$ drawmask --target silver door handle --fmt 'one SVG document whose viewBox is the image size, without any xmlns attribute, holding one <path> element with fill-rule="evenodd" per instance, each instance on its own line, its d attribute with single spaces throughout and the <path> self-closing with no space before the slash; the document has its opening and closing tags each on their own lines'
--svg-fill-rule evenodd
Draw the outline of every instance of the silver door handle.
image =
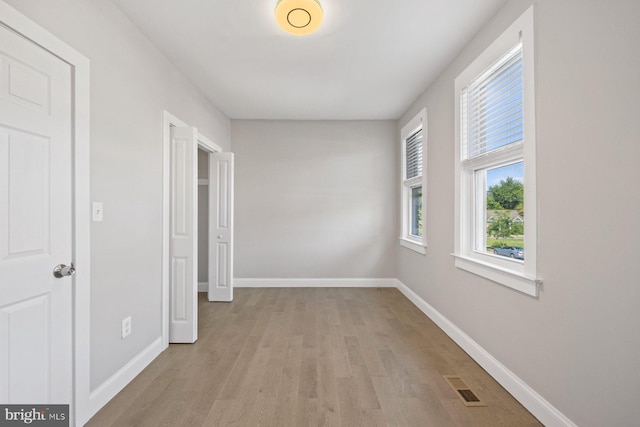
<svg viewBox="0 0 640 427">
<path fill-rule="evenodd" d="M 71 266 L 67 266 L 64 264 L 60 264 L 55 267 L 53 271 L 53 275 L 57 278 L 62 278 L 66 276 L 70 276 L 74 275 L 76 271 L 72 263 Z"/>
</svg>

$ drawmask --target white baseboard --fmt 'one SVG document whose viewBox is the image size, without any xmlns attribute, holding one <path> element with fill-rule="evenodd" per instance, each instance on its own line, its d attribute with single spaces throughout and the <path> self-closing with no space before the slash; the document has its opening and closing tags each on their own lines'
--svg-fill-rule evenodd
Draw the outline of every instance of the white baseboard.
<svg viewBox="0 0 640 427">
<path fill-rule="evenodd" d="M 208 282 L 199 282 L 198 285 L 198 292 L 208 292 Z"/>
<path fill-rule="evenodd" d="M 495 358 L 447 318 L 430 305 L 403 283 L 398 280 L 397 287 L 406 297 L 424 313 L 495 379 L 541 422 L 548 427 L 576 427 L 574 423 L 521 379 Z"/>
<path fill-rule="evenodd" d="M 89 403 L 89 412 L 88 420 L 92 417 L 117 394 L 150 364 L 162 351 L 162 338 L 160 337 L 136 356 L 123 367 L 90 394 Z"/>
<path fill-rule="evenodd" d="M 396 287 L 397 279 L 391 278 L 315 278 L 288 278 L 284 279 L 278 278 L 234 278 L 234 287 L 239 288 L 292 288 L 296 287 L 303 288 L 326 287 L 339 287 L 343 288 L 366 287 Z"/>
</svg>

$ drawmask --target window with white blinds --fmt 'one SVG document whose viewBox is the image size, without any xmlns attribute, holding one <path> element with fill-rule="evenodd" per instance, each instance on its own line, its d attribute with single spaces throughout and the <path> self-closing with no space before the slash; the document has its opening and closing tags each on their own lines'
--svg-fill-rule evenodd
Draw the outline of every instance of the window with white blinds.
<svg viewBox="0 0 640 427">
<path fill-rule="evenodd" d="M 426 156 L 425 136 L 426 132 L 426 109 L 423 110 L 401 129 L 402 155 L 402 170 L 401 174 L 402 196 L 402 215 L 400 244 L 425 255 L 426 241 L 425 213 L 426 204 L 425 200 L 426 194 L 424 163 Z"/>
<path fill-rule="evenodd" d="M 411 179 L 422 175 L 423 143 L 423 133 L 421 128 L 406 139 L 406 163 L 405 167 L 406 173 L 405 179 Z"/>
<path fill-rule="evenodd" d="M 461 91 L 462 136 L 464 159 L 471 159 L 510 144 L 522 141 L 523 137 L 523 78 L 522 45 L 519 43 L 493 66 L 475 79 Z"/>
<path fill-rule="evenodd" d="M 537 210 L 536 171 L 534 14 L 532 6 L 460 73 L 455 80 L 456 125 L 455 134 L 455 212 L 454 254 L 456 267 L 536 297 L 541 280 L 537 270 Z"/>
</svg>

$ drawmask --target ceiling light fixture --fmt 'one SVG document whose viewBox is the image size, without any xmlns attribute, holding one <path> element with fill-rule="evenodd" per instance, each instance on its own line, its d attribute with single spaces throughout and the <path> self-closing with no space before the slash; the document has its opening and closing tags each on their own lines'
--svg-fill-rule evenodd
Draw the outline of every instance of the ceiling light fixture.
<svg viewBox="0 0 640 427">
<path fill-rule="evenodd" d="M 289 33 L 297 35 L 304 35 L 312 33 L 321 25 L 323 17 L 323 10 L 318 0 L 279 0 L 275 10 L 275 18 L 281 28 Z"/>
</svg>

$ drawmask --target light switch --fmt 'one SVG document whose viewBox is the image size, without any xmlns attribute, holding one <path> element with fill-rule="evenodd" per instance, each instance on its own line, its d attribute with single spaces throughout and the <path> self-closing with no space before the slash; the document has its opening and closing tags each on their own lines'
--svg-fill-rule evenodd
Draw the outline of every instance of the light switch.
<svg viewBox="0 0 640 427">
<path fill-rule="evenodd" d="M 93 205 L 93 222 L 102 222 L 103 220 L 103 203 L 101 202 L 94 202 Z"/>
</svg>

